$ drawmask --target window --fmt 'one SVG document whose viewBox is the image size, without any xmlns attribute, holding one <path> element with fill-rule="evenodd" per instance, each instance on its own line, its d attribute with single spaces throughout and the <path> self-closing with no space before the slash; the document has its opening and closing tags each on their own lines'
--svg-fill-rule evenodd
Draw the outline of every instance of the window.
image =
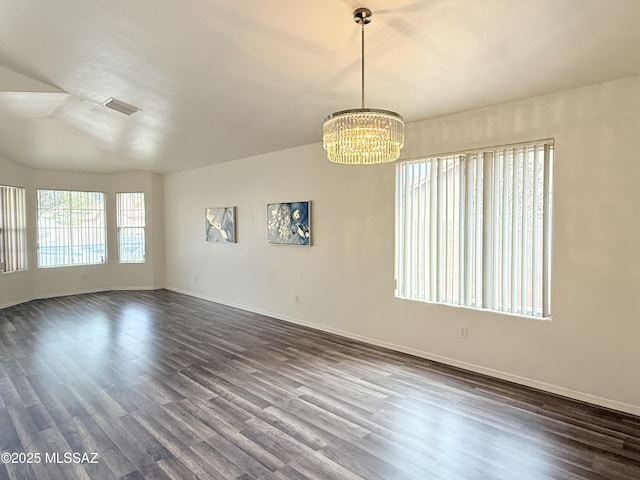
<svg viewBox="0 0 640 480">
<path fill-rule="evenodd" d="M 44 190 L 37 190 L 38 267 L 52 267 L 96 264 L 105 263 L 106 258 L 105 237 L 105 217 L 104 194 L 97 192 L 87 192 Z"/>
<path fill-rule="evenodd" d="M 25 189 L 20 187 L 0 186 L 0 272 L 12 272 L 27 269 L 26 231 L 26 212 Z"/>
<path fill-rule="evenodd" d="M 117 221 L 119 253 L 119 261 L 122 263 L 145 263 L 145 206 L 144 193 L 118 193 L 116 197 L 117 209 Z"/>
<path fill-rule="evenodd" d="M 487 149 L 399 163 L 396 172 L 396 297 L 479 308 L 541 318 L 550 318 L 551 227 L 552 199 L 553 141 Z"/>
</svg>

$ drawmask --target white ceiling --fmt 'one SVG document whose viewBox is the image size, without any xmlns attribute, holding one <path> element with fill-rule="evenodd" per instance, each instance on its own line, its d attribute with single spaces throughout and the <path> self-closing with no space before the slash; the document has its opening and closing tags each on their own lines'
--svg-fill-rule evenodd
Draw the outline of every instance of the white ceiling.
<svg viewBox="0 0 640 480">
<path fill-rule="evenodd" d="M 105 173 L 138 170 L 168 173 L 320 141 L 323 118 L 333 111 L 360 106 L 359 27 L 352 20 L 353 8 L 366 5 L 375 15 L 366 30 L 366 59 L 367 107 L 397 110 L 408 122 L 435 116 L 640 74 L 640 0 L 368 0 L 364 3 L 338 0 L 108 0 L 3 0 L 0 4 L 0 155 L 29 167 Z M 111 96 L 142 109 L 129 118 L 100 105 Z"/>
</svg>

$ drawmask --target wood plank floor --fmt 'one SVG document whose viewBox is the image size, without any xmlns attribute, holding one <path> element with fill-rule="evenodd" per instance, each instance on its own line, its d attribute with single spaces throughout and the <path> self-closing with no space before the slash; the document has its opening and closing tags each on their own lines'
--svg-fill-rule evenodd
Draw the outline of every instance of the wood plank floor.
<svg viewBox="0 0 640 480">
<path fill-rule="evenodd" d="M 0 310 L 0 451 L 14 453 L 12 460 L 29 460 L 17 454 L 30 454 L 32 463 L 0 463 L 0 479 L 364 479 L 527 479 L 640 479 L 640 418 L 601 409 L 427 361 L 167 291 L 150 292 L 110 292 L 36 301 Z M 64 457 L 74 452 L 90 458 Z M 86 463 L 97 452 L 97 463 Z"/>
</svg>

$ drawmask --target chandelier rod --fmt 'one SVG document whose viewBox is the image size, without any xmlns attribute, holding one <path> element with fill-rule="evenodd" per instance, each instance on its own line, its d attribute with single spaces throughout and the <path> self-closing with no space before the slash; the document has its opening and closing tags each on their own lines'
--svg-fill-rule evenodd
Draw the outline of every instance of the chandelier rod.
<svg viewBox="0 0 640 480">
<path fill-rule="evenodd" d="M 365 36 L 364 38 L 365 23 L 363 20 L 361 23 L 361 108 L 365 108 L 365 52 L 364 48 Z"/>
<path fill-rule="evenodd" d="M 354 20 L 356 23 L 361 25 L 361 108 L 365 109 L 365 25 L 371 22 L 372 12 L 366 8 L 362 7 L 354 10 Z"/>
</svg>

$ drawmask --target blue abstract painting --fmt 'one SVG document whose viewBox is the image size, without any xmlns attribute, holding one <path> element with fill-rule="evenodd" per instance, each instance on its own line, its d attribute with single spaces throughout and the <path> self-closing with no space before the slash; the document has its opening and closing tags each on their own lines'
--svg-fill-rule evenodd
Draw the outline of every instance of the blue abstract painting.
<svg viewBox="0 0 640 480">
<path fill-rule="evenodd" d="M 268 204 L 267 209 L 267 243 L 272 244 L 310 246 L 311 242 L 310 201 L 303 202 L 277 203 Z"/>
<path fill-rule="evenodd" d="M 222 243 L 235 243 L 235 207 L 221 207 L 217 208 L 205 208 L 205 238 L 207 242 Z"/>
</svg>

